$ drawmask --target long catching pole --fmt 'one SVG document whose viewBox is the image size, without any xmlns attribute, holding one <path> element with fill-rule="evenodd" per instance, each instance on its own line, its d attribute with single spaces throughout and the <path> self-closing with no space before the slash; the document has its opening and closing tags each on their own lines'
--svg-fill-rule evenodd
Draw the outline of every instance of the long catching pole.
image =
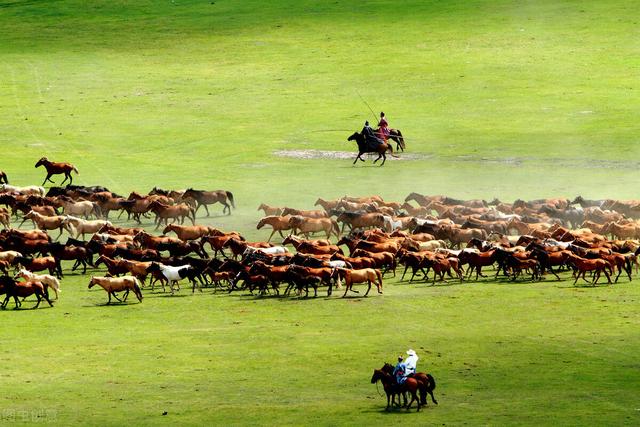
<svg viewBox="0 0 640 427">
<path fill-rule="evenodd" d="M 356 92 L 362 101 L 368 108 L 372 114 L 372 115 L 374 119 L 374 122 L 377 126 L 377 117 L 373 110 L 366 101 L 360 94 L 356 89 Z"/>
</svg>

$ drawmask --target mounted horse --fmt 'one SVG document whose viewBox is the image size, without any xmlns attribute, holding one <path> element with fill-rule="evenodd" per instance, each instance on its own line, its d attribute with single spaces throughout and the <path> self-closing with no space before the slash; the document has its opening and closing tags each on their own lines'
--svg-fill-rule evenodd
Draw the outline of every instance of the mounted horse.
<svg viewBox="0 0 640 427">
<path fill-rule="evenodd" d="M 403 384 L 397 384 L 393 376 L 381 369 L 375 369 L 370 383 L 374 384 L 378 381 L 381 381 L 387 397 L 387 404 L 386 411 L 390 410 L 394 395 L 399 395 L 408 392 L 411 394 L 411 400 L 407 406 L 408 411 L 415 400 L 417 403 L 417 411 L 420 411 L 422 405 L 420 400 L 417 395 L 419 384 L 415 378 L 408 377 Z"/>
<path fill-rule="evenodd" d="M 392 140 L 396 142 L 396 151 L 404 151 L 406 145 L 402 134 L 399 129 L 388 129 L 389 133 L 383 136 L 385 136 L 387 140 Z M 374 131 L 376 135 L 382 135 L 380 129 L 375 129 Z"/>
<path fill-rule="evenodd" d="M 379 143 L 367 141 L 364 135 L 358 132 L 355 132 L 347 138 L 347 141 L 356 141 L 359 152 L 353 163 L 354 165 L 358 160 L 365 161 L 360 157 L 366 153 L 377 153 L 378 157 L 374 161 L 375 164 L 381 157 L 383 160 L 380 166 L 385 164 L 387 150 L 394 157 L 398 157 L 393 154 L 393 149 L 391 145 L 385 142 Z"/>
<path fill-rule="evenodd" d="M 38 168 L 40 166 L 44 166 L 47 171 L 47 175 L 42 185 L 43 185 L 48 181 L 54 183 L 50 178 L 54 175 L 60 174 L 64 174 L 65 176 L 64 180 L 62 181 L 61 185 L 65 183 L 68 179 L 70 184 L 72 184 L 72 177 L 71 173 L 73 170 L 76 174 L 80 174 L 78 170 L 73 164 L 64 162 L 53 162 L 49 161 L 47 157 L 43 157 L 35 164 L 35 168 Z"/>
</svg>

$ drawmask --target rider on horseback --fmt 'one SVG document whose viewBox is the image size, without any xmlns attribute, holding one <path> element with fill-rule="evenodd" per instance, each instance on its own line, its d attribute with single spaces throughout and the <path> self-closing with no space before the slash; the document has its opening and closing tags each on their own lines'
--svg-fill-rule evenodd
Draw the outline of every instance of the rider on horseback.
<svg viewBox="0 0 640 427">
<path fill-rule="evenodd" d="M 376 144 L 374 145 L 382 144 L 385 142 L 384 141 L 376 136 L 374 131 L 370 126 L 368 121 L 365 121 L 365 124 L 363 128 L 361 134 L 365 137 L 365 141 L 371 144 Z"/>
<path fill-rule="evenodd" d="M 404 363 L 405 365 L 405 376 L 408 377 L 416 373 L 417 371 L 417 362 L 419 358 L 414 350 L 410 349 L 406 352 L 409 356 Z"/>
<path fill-rule="evenodd" d="M 381 111 L 380 115 L 380 119 L 378 125 L 378 137 L 384 141 L 386 142 L 389 137 L 390 133 L 387 120 L 385 118 L 385 113 Z"/>
<path fill-rule="evenodd" d="M 398 362 L 395 367 L 393 371 L 393 375 L 395 379 L 397 384 L 402 384 L 406 380 L 405 373 L 405 366 L 403 361 L 403 357 L 401 354 L 398 358 Z"/>
</svg>

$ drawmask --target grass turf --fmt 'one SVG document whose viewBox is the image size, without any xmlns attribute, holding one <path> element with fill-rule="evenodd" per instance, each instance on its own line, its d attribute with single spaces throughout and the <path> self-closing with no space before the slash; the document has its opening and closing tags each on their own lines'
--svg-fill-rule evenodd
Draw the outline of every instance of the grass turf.
<svg viewBox="0 0 640 427">
<path fill-rule="evenodd" d="M 45 174 L 32 166 L 41 155 L 75 163 L 81 171 L 77 183 L 106 185 L 117 192 L 164 187 L 226 188 L 234 192 L 239 208 L 232 217 L 215 217 L 202 221 L 254 237 L 268 236 L 254 230 L 259 202 L 309 208 L 317 197 L 375 193 L 398 201 L 412 191 L 472 198 L 570 196 L 635 198 L 637 178 L 637 27 L 633 2 L 484 2 L 262 2 L 208 2 L 0 2 L 0 62 L 1 167 L 15 184 L 40 183 Z M 50 421 L 101 424 L 139 423 L 386 424 L 416 421 L 449 424 L 638 424 L 634 392 L 638 387 L 637 289 L 632 285 L 573 289 L 568 282 L 531 284 L 488 283 L 430 287 L 386 282 L 385 295 L 361 299 L 282 300 L 220 295 L 168 297 L 148 294 L 142 305 L 103 307 L 104 293 L 86 290 L 87 277 L 72 276 L 64 280 L 62 299 L 55 309 L 1 313 L 5 334 L 3 420 L 30 421 L 34 411 Z M 420 366 L 435 374 L 440 405 L 415 418 L 381 413 L 383 402 L 369 382 L 371 371 L 411 345 L 422 356 Z M 423 155 L 423 160 L 388 162 L 382 169 L 343 160 L 296 160 L 272 155 L 278 149 L 354 150 L 344 139 L 371 116 L 360 96 L 407 135 L 409 152 Z"/>
</svg>

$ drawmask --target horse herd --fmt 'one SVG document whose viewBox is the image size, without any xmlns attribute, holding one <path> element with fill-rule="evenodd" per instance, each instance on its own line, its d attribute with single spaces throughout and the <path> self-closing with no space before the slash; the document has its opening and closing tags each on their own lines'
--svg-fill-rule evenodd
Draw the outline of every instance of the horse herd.
<svg viewBox="0 0 640 427">
<path fill-rule="evenodd" d="M 207 286 L 226 291 L 248 290 L 251 294 L 302 295 L 326 286 L 328 296 L 344 285 L 344 298 L 359 283 L 367 284 L 366 297 L 373 285 L 382 294 L 384 275 L 395 274 L 399 265 L 404 268 L 400 280 L 424 280 L 433 284 L 453 279 L 461 281 L 486 277 L 482 270 L 493 266 L 496 278 L 511 280 L 540 280 L 549 273 L 559 280 L 559 270 L 573 271 L 574 284 L 581 279 L 596 284 L 604 276 L 609 283 L 623 275 L 631 280 L 640 244 L 640 201 L 567 199 L 557 198 L 505 203 L 498 200 L 458 200 L 444 196 L 426 196 L 412 192 L 403 202 L 384 201 L 380 196 L 318 199 L 313 210 L 259 205 L 264 214 L 256 228 L 271 227 L 267 241 L 249 241 L 239 233 L 196 224 L 196 211 L 214 203 L 223 203 L 223 213 L 229 214 L 235 205 L 232 193 L 225 191 L 151 189 L 147 194 L 131 193 L 125 198 L 99 186 L 90 187 L 71 185 L 64 187 L 18 187 L 9 185 L 5 174 L 1 174 L 0 219 L 5 228 L 0 233 L 0 269 L 6 276 L 0 284 L 0 293 L 6 294 L 5 302 L 29 294 L 47 300 L 50 287 L 58 295 L 63 261 L 74 261 L 71 270 L 83 272 L 104 265 L 108 274 L 89 281 L 106 289 L 109 299 L 124 291 L 123 301 L 131 290 L 142 302 L 142 288 L 160 286 L 174 294 L 182 280 L 189 280 L 193 292 Z M 108 219 L 112 210 L 140 224 L 144 218 L 152 218 L 156 229 L 163 226 L 162 235 L 153 235 L 139 227 L 115 227 Z M 34 230 L 11 229 L 11 218 L 33 222 Z M 270 242 L 277 233 L 283 239 L 279 245 Z M 23 269 L 22 276 L 10 276 L 11 270 Z M 58 241 L 65 230 L 69 235 L 65 243 Z M 49 233 L 58 232 L 54 240 Z M 320 232 L 325 238 L 313 237 Z"/>
<path fill-rule="evenodd" d="M 258 208 L 266 214 L 257 224 L 258 229 L 268 225 L 272 228 L 269 240 L 277 233 L 299 233 L 308 237 L 308 230 L 303 224 L 317 224 L 321 219 L 327 226 L 313 230 L 324 231 L 328 239 L 332 232 L 340 237 L 332 247 L 315 245 L 308 241 L 296 250 L 319 259 L 344 261 L 354 265 L 380 269 L 385 274 L 390 271 L 395 277 L 397 265 L 404 266 L 401 282 L 410 270 L 409 283 L 418 278 L 433 283 L 453 278 L 460 281 L 485 277 L 482 268 L 494 267 L 495 279 L 538 281 L 550 274 L 560 281 L 559 271 L 573 271 L 574 286 L 581 279 L 594 285 L 604 276 L 608 283 L 617 282 L 622 274 L 631 281 L 634 266 L 638 269 L 637 255 L 640 251 L 640 201 L 598 200 L 552 198 L 508 203 L 497 200 L 458 200 L 445 196 L 426 196 L 413 192 L 402 202 L 387 202 L 378 196 L 358 198 L 345 197 L 334 200 L 317 199 L 318 210 L 300 210 L 263 204 Z M 343 255 L 342 246 L 349 248 L 349 256 Z M 289 237 L 283 242 L 292 242 Z"/>
</svg>

